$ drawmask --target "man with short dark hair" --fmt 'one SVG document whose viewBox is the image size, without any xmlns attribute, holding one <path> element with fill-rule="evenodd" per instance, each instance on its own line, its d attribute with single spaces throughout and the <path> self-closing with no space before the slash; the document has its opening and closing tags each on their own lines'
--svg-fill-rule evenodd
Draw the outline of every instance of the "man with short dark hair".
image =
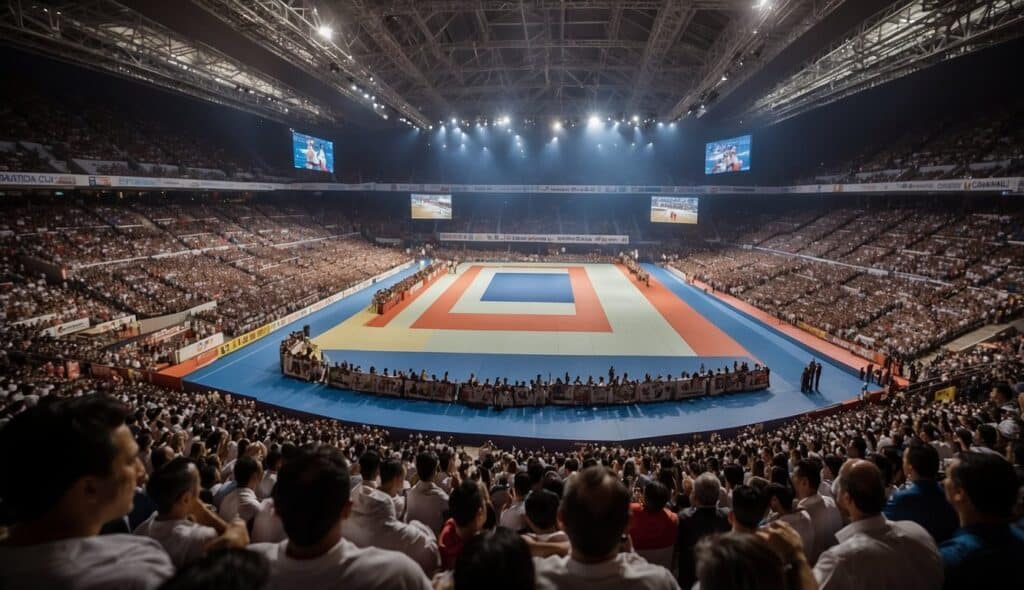
<svg viewBox="0 0 1024 590">
<path fill-rule="evenodd" d="M 250 527 L 261 509 L 261 503 L 257 496 L 255 491 L 262 479 L 262 465 L 257 460 L 250 456 L 243 456 L 236 461 L 233 468 L 235 487 L 221 502 L 219 513 L 221 517 L 227 520 L 231 520 L 237 517 L 242 519 Z"/>
<path fill-rule="evenodd" d="M 449 511 L 450 517 L 446 522 L 441 533 L 438 538 L 438 546 L 440 551 L 443 570 L 448 570 L 452 568 L 466 541 L 482 530 L 487 518 L 487 512 L 484 502 L 484 497 L 479 483 L 472 481 L 464 481 L 453 488 L 449 498 Z"/>
<path fill-rule="evenodd" d="M 665 508 L 671 495 L 668 487 L 656 480 L 652 480 L 643 488 L 643 502 L 630 504 L 631 519 L 629 529 L 629 535 L 634 549 L 640 551 L 673 548 L 678 537 L 678 515 Z M 671 562 L 671 551 L 666 561 Z"/>
<path fill-rule="evenodd" d="M 408 490 L 406 501 L 406 522 L 417 520 L 428 526 L 436 535 L 440 533 L 444 523 L 444 512 L 448 509 L 449 495 L 433 481 L 436 475 L 439 461 L 437 455 L 429 451 L 424 451 L 417 455 L 415 461 L 416 471 L 419 481 Z"/>
<path fill-rule="evenodd" d="M 416 563 L 401 553 L 374 548 L 359 548 L 342 537 L 343 522 L 351 513 L 349 469 L 344 458 L 336 448 L 324 447 L 304 447 L 287 460 L 280 471 L 273 496 L 275 506 L 288 536 L 288 540 L 274 544 L 267 543 L 250 545 L 250 549 L 266 556 L 271 564 L 270 589 L 319 588 L 345 588 L 349 590 L 380 589 L 405 589 L 430 590 L 430 582 Z"/>
<path fill-rule="evenodd" d="M 937 544 L 949 539 L 957 527 L 957 517 L 955 511 L 946 499 L 941 485 L 937 480 L 939 465 L 939 453 L 933 446 L 916 440 L 903 452 L 903 470 L 909 483 L 906 487 L 895 492 L 885 508 L 884 513 L 887 519 L 895 521 L 909 520 L 918 523 L 928 531 Z"/>
<path fill-rule="evenodd" d="M 740 485 L 733 490 L 733 502 L 732 509 L 729 514 L 729 519 L 733 533 L 755 533 L 767 513 L 769 500 L 752 487 L 747 485 Z"/>
<path fill-rule="evenodd" d="M 513 484 L 510 497 L 510 504 L 502 510 L 499 521 L 500 525 L 511 529 L 518 532 L 526 528 L 525 513 L 525 498 L 531 491 L 533 487 L 531 476 L 526 473 L 518 472 L 513 479 Z"/>
<path fill-rule="evenodd" d="M 558 529 L 557 515 L 560 499 L 554 492 L 546 489 L 541 489 L 530 493 L 525 502 L 525 518 L 531 532 L 525 535 L 532 540 L 542 542 L 568 542 L 568 537 L 564 532 Z"/>
<path fill-rule="evenodd" d="M 706 536 L 730 530 L 730 524 L 727 510 L 718 507 L 721 485 L 717 477 L 711 473 L 702 473 L 694 481 L 690 499 L 692 506 L 679 512 L 679 534 L 677 543 L 679 583 L 683 588 L 690 588 L 696 580 L 694 549 L 699 541 Z"/>
<path fill-rule="evenodd" d="M 27 588 L 155 588 L 174 573 L 171 560 L 156 540 L 123 534 L 97 536 L 103 524 L 126 515 L 131 509 L 136 484 L 144 468 L 138 457 L 138 446 L 125 422 L 127 407 L 111 398 L 92 395 L 49 403 L 44 401 L 18 415 L 0 429 L 0 496 L 13 522 L 7 537 L 0 544 L 0 585 L 6 590 Z"/>
<path fill-rule="evenodd" d="M 809 516 L 805 510 L 795 508 L 795 493 L 791 487 L 777 483 L 771 483 L 768 488 L 767 494 L 771 511 L 768 518 L 769 522 L 783 522 L 789 525 L 800 537 L 802 546 L 806 548 L 814 545 L 814 529 Z"/>
<path fill-rule="evenodd" d="M 1014 505 L 1017 501 L 1018 483 L 1013 467 L 1006 461 L 996 455 L 977 453 L 961 453 L 948 468 L 943 485 L 947 497 L 958 514 L 960 527 L 950 539 L 941 544 L 939 548 L 945 567 L 946 581 L 945 588 L 952 590 L 972 588 L 997 588 L 1019 578 L 1021 565 L 1024 561 L 1024 532 L 1011 524 Z"/>
<path fill-rule="evenodd" d="M 886 504 L 885 485 L 882 473 L 873 462 L 862 460 L 852 460 L 843 465 L 837 480 L 837 501 L 842 511 L 849 516 L 850 524 L 838 531 L 836 535 L 839 543 L 820 554 L 813 571 L 821 590 L 837 590 L 869 588 L 873 590 L 933 590 L 941 586 L 943 577 L 942 566 L 936 545 L 926 530 L 916 523 L 909 521 L 888 522 L 881 513 Z"/>
<path fill-rule="evenodd" d="M 837 543 L 835 534 L 843 526 L 841 514 L 833 498 L 821 495 L 819 491 L 821 480 L 820 473 L 822 469 L 821 463 L 813 459 L 804 459 L 797 462 L 791 478 L 798 500 L 797 507 L 807 512 L 814 528 L 814 547 L 804 547 L 809 562 L 813 565 L 821 553 Z"/>
<path fill-rule="evenodd" d="M 649 563 L 637 554 L 621 552 L 629 520 L 630 494 L 615 474 L 600 465 L 584 469 L 566 489 L 559 511 L 559 521 L 569 537 L 571 546 L 570 555 L 566 557 L 556 556 L 535 559 L 538 590 L 583 588 L 595 590 L 627 588 L 644 590 L 679 589 L 676 581 L 667 569 Z"/>
<path fill-rule="evenodd" d="M 185 457 L 177 457 L 151 475 L 146 487 L 146 492 L 156 503 L 157 511 L 135 529 L 134 533 L 155 539 L 160 543 L 171 558 L 176 568 L 180 568 L 199 558 L 211 549 L 223 547 L 245 547 L 250 540 L 244 522 L 238 519 L 229 524 L 220 518 L 199 499 L 200 485 L 198 471 L 193 460 Z"/>
</svg>

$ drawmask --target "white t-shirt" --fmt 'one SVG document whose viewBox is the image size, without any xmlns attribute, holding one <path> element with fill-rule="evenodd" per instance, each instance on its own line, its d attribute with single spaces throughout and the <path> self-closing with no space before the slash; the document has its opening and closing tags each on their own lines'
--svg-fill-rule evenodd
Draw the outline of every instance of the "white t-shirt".
<svg viewBox="0 0 1024 590">
<path fill-rule="evenodd" d="M 272 498 L 268 498 L 261 503 L 261 508 L 254 521 L 250 537 L 252 543 L 276 543 L 285 540 L 287 536 L 283 528 L 283 523 L 277 515 Z"/>
<path fill-rule="evenodd" d="M 229 522 L 237 516 L 247 522 L 252 521 L 259 512 L 261 505 L 254 491 L 248 488 L 236 488 L 229 493 L 223 500 L 219 509 L 219 514 L 222 519 Z"/>
<path fill-rule="evenodd" d="M 203 555 L 205 544 L 219 536 L 214 528 L 202 525 L 190 520 L 169 520 L 163 521 L 157 520 L 157 512 L 150 517 L 135 529 L 134 534 L 148 537 L 157 540 L 170 557 L 176 568 L 181 568 Z"/>
<path fill-rule="evenodd" d="M 330 550 L 322 556 L 315 559 L 294 559 L 288 556 L 286 551 L 289 540 L 274 544 L 263 543 L 250 545 L 249 549 L 263 555 L 270 561 L 271 575 L 267 590 L 291 590 L 297 588 L 315 589 L 376 590 L 431 590 L 430 581 L 415 562 L 401 553 L 373 548 L 359 548 L 343 538 Z"/>
<path fill-rule="evenodd" d="M 508 508 L 501 512 L 500 521 L 500 525 L 511 529 L 515 531 L 519 531 L 527 527 L 525 516 L 525 501 L 514 501 Z"/>
<path fill-rule="evenodd" d="M 570 557 L 553 556 L 545 558 L 534 558 L 536 577 L 536 590 L 615 590 L 627 588 L 641 590 L 679 590 L 678 584 L 674 576 L 664 567 L 647 562 L 644 558 L 634 553 L 620 553 L 612 560 L 595 564 L 585 564 L 574 560 Z"/>
<path fill-rule="evenodd" d="M 0 546 L 0 584 L 5 590 L 68 589 L 104 589 L 109 588 L 145 590 L 158 587 L 175 572 L 171 560 L 157 541 L 149 538 L 126 534 L 117 534 L 69 539 L 24 547 Z"/>
<path fill-rule="evenodd" d="M 440 533 L 444 523 L 443 513 L 448 510 L 448 495 L 437 485 L 432 482 L 420 481 L 408 491 L 406 501 L 406 522 L 417 520 L 427 525 L 436 535 Z"/>
</svg>

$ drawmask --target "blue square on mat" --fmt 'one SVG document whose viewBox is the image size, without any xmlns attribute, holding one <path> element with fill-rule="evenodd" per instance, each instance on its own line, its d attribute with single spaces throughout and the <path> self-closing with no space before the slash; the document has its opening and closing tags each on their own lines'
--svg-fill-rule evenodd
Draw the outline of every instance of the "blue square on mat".
<svg viewBox="0 0 1024 590">
<path fill-rule="evenodd" d="M 556 303 L 573 303 L 574 299 L 570 278 L 567 273 L 530 273 L 498 272 L 492 278 L 480 301 L 505 302 L 533 302 Z"/>
</svg>

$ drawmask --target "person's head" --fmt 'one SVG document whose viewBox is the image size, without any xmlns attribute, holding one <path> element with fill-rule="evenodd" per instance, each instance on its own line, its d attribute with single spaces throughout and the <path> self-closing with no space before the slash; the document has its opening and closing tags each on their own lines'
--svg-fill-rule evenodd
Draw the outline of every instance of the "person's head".
<svg viewBox="0 0 1024 590">
<path fill-rule="evenodd" d="M 404 465 L 399 459 L 389 459 L 382 462 L 380 466 L 380 489 L 391 495 L 395 495 L 402 489 L 406 473 Z"/>
<path fill-rule="evenodd" d="M 303 447 L 281 467 L 273 494 L 275 509 L 280 518 L 290 543 L 303 547 L 311 547 L 323 544 L 328 548 L 334 545 L 341 536 L 341 522 L 351 512 L 350 491 L 350 478 L 348 466 L 340 451 L 333 447 L 323 446 L 319 447 Z"/>
<path fill-rule="evenodd" d="M 795 494 L 791 486 L 776 483 L 772 483 L 768 488 L 768 496 L 770 500 L 770 508 L 777 513 L 782 514 L 788 514 L 793 511 L 793 505 L 795 498 Z"/>
<path fill-rule="evenodd" d="M 272 471 L 276 472 L 280 469 L 283 459 L 281 451 L 275 448 L 268 451 L 263 463 L 264 465 L 264 471 Z"/>
<path fill-rule="evenodd" d="M 984 424 L 980 424 L 977 428 L 977 442 L 982 445 L 989 448 L 994 448 L 997 446 L 998 432 L 995 426 L 986 423 Z"/>
<path fill-rule="evenodd" d="M 821 472 L 822 466 L 820 462 L 814 459 L 809 458 L 798 461 L 794 469 L 792 477 L 792 483 L 798 497 L 802 499 L 817 494 L 821 483 Z"/>
<path fill-rule="evenodd" d="M 525 503 L 525 515 L 528 526 L 535 533 L 549 533 L 557 530 L 557 517 L 560 499 L 556 493 L 543 488 L 532 492 L 527 497 Z"/>
<path fill-rule="evenodd" d="M 729 533 L 729 534 L 705 536 L 696 546 L 694 552 L 697 578 L 701 588 L 712 590 L 784 590 L 789 587 L 786 574 L 786 565 L 775 551 L 765 542 L 754 535 Z"/>
<path fill-rule="evenodd" d="M 421 481 L 431 481 L 436 474 L 438 466 L 438 458 L 436 454 L 430 451 L 425 451 L 418 454 L 415 460 L 416 474 Z"/>
<path fill-rule="evenodd" d="M 93 395 L 49 403 L 42 402 L 16 416 L 0 430 L 0 492 L 7 515 L 18 525 L 36 523 L 59 522 L 62 527 L 77 529 L 80 534 L 96 534 L 104 523 L 125 515 L 132 509 L 134 489 L 145 470 L 138 458 L 138 447 L 125 421 L 128 411 L 124 405 L 109 397 Z"/>
<path fill-rule="evenodd" d="M 463 481 L 449 494 L 449 514 L 459 528 L 472 534 L 482 529 L 486 521 L 487 513 L 482 492 L 479 483 L 472 481 Z"/>
<path fill-rule="evenodd" d="M 181 518 L 190 513 L 194 503 L 199 501 L 200 483 L 200 474 L 192 458 L 179 457 L 166 464 L 160 469 L 151 474 L 146 485 L 146 493 L 154 501 L 161 516 L 173 516 L 177 518 Z"/>
<path fill-rule="evenodd" d="M 574 555 L 594 561 L 610 558 L 616 553 L 622 536 L 628 527 L 630 496 L 625 486 L 606 467 L 594 466 L 581 471 L 567 488 L 559 509 L 559 521 L 569 537 Z"/>
<path fill-rule="evenodd" d="M 729 489 L 734 489 L 738 486 L 743 484 L 744 476 L 743 468 L 739 465 L 735 463 L 730 463 L 725 466 L 723 470 L 723 476 Z"/>
<path fill-rule="evenodd" d="M 373 450 L 366 450 L 359 458 L 359 473 L 364 481 L 374 481 L 378 476 L 380 471 L 381 459 L 379 454 Z"/>
<path fill-rule="evenodd" d="M 865 460 L 850 460 L 840 470 L 837 480 L 837 487 L 836 502 L 841 511 L 855 521 L 878 515 L 884 509 L 887 499 L 884 478 L 880 469 L 872 462 Z"/>
<path fill-rule="evenodd" d="M 239 548 L 211 550 L 203 556 L 178 570 L 175 575 L 161 586 L 161 590 L 259 590 L 266 587 L 270 576 L 270 568 L 268 560 L 260 553 Z"/>
<path fill-rule="evenodd" d="M 1017 498 L 1018 489 L 1016 475 L 1012 465 L 1000 457 L 992 454 L 967 452 L 960 454 L 952 460 L 946 471 L 946 476 L 943 482 L 947 498 L 958 514 L 962 525 L 966 526 L 974 523 L 1006 521 L 1010 518 Z"/>
<path fill-rule="evenodd" d="M 262 468 L 259 462 L 252 457 L 246 456 L 239 458 L 235 463 L 233 470 L 234 478 L 237 483 L 238 487 L 252 488 L 259 484 L 262 474 Z"/>
<path fill-rule="evenodd" d="M 529 494 L 532 488 L 533 484 L 531 476 L 523 472 L 519 472 L 514 475 L 512 491 L 514 497 L 521 501 Z"/>
<path fill-rule="evenodd" d="M 1000 382 L 995 385 L 991 391 L 990 396 L 990 400 L 998 406 L 1002 406 L 1015 401 L 1015 398 L 1012 387 L 1007 382 Z"/>
<path fill-rule="evenodd" d="M 695 506 L 702 507 L 715 507 L 719 502 L 721 490 L 721 485 L 717 477 L 711 473 L 703 473 L 697 477 L 694 481 L 691 501 Z"/>
<path fill-rule="evenodd" d="M 651 481 L 644 487 L 643 494 L 644 501 L 643 506 L 645 511 L 655 513 L 662 511 L 668 503 L 670 496 L 670 490 L 663 484 L 657 481 Z"/>
<path fill-rule="evenodd" d="M 746 485 L 740 485 L 732 491 L 732 509 L 729 513 L 729 520 L 735 532 L 752 532 L 756 530 L 767 511 L 769 500 L 754 488 Z"/>
<path fill-rule="evenodd" d="M 453 576 L 455 590 L 487 588 L 493 590 L 530 590 L 534 588 L 535 580 L 534 566 L 530 551 L 524 540 L 512 530 L 504 527 L 498 527 L 492 531 L 474 536 L 467 541 L 455 562 Z"/>
<path fill-rule="evenodd" d="M 937 450 L 930 444 L 913 441 L 903 454 L 903 470 L 909 480 L 934 480 L 938 475 L 940 460 Z"/>
</svg>

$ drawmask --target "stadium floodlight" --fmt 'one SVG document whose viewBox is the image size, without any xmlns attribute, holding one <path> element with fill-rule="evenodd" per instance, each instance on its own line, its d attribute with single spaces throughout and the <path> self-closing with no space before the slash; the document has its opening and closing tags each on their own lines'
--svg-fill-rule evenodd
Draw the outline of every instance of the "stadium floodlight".
<svg viewBox="0 0 1024 590">
<path fill-rule="evenodd" d="M 634 123 L 638 123 L 640 119 L 639 115 L 634 114 L 631 118 L 631 121 Z"/>
<path fill-rule="evenodd" d="M 562 122 L 559 120 L 557 120 L 552 123 L 552 130 L 557 133 L 561 131 L 562 129 Z"/>
<path fill-rule="evenodd" d="M 456 125 L 457 123 L 457 119 L 456 117 L 452 117 L 451 119 L 451 123 L 452 125 Z"/>
<path fill-rule="evenodd" d="M 596 114 L 591 114 L 588 120 L 588 127 L 596 127 L 600 125 L 601 121 L 600 116 Z"/>
<path fill-rule="evenodd" d="M 329 25 L 323 24 L 318 27 L 317 32 L 320 36 L 326 39 L 331 39 L 334 33 L 333 29 Z"/>
</svg>

